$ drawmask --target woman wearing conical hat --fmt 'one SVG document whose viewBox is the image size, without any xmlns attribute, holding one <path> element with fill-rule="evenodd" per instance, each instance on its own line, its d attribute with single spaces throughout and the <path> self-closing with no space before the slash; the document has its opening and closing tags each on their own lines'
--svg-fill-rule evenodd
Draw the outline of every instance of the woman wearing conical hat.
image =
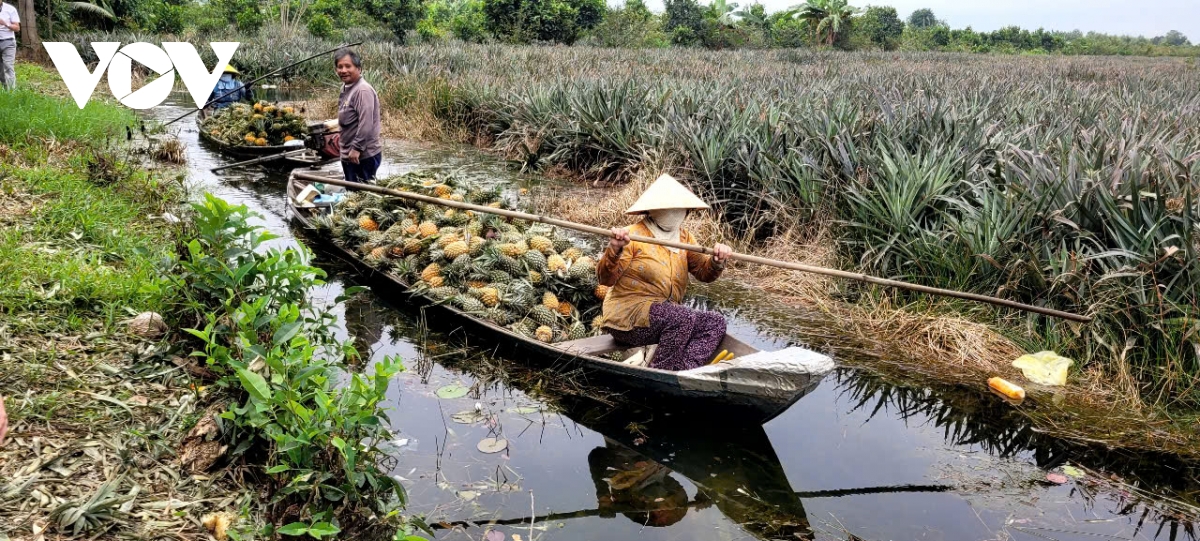
<svg viewBox="0 0 1200 541">
<path fill-rule="evenodd" d="M 724 244 L 715 244 L 713 256 L 652 244 L 630 241 L 630 234 L 694 245 L 694 237 L 680 227 L 689 210 L 710 207 L 672 177 L 664 174 L 658 178 L 625 213 L 644 217 L 638 223 L 626 228 L 613 228 L 611 240 L 597 266 L 599 283 L 610 287 L 603 304 L 604 328 L 620 343 L 635 347 L 659 344 L 650 367 L 671 370 L 686 370 L 710 363 L 725 334 L 726 322 L 719 313 L 690 309 L 680 304 L 686 291 L 690 274 L 703 282 L 711 282 L 719 277 L 732 250 Z"/>
</svg>

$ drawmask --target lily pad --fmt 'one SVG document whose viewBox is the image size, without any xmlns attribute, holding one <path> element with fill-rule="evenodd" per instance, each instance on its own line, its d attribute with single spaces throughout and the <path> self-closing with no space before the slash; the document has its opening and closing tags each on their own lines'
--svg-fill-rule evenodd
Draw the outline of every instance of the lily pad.
<svg viewBox="0 0 1200 541">
<path fill-rule="evenodd" d="M 437 389 L 436 394 L 439 398 L 446 399 L 452 399 L 464 397 L 468 392 L 468 388 L 461 385 L 461 384 L 456 383 L 440 387 L 442 388 Z"/>
<path fill-rule="evenodd" d="M 477 449 L 484 453 L 491 454 L 498 453 L 505 450 L 508 444 L 506 439 L 490 438 L 486 438 L 477 443 Z"/>
<path fill-rule="evenodd" d="M 476 424 L 486 419 L 488 417 L 483 413 L 476 410 L 465 410 L 452 414 L 450 418 L 456 423 L 463 424 Z"/>
<path fill-rule="evenodd" d="M 510 408 L 509 411 L 513 413 L 520 414 L 532 414 L 541 411 L 540 408 L 531 406 L 526 406 L 522 407 L 518 407 Z"/>
<path fill-rule="evenodd" d="M 1064 474 L 1069 477 L 1078 479 L 1079 478 L 1084 477 L 1085 473 L 1080 469 L 1070 465 L 1067 465 L 1062 468 Z"/>
</svg>

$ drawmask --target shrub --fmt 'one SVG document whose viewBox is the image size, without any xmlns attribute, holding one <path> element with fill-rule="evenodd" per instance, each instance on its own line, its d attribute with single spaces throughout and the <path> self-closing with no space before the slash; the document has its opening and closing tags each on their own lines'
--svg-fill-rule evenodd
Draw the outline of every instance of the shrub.
<svg viewBox="0 0 1200 541">
<path fill-rule="evenodd" d="M 261 29 L 265 21 L 264 17 L 261 11 L 256 8 L 247 8 L 236 14 L 236 24 L 238 29 L 244 32 L 256 32 Z"/>
<path fill-rule="evenodd" d="M 320 38 L 327 38 L 334 34 L 334 27 L 333 20 L 329 15 L 322 13 L 317 13 L 310 18 L 307 24 L 307 30 L 312 36 Z"/>
</svg>

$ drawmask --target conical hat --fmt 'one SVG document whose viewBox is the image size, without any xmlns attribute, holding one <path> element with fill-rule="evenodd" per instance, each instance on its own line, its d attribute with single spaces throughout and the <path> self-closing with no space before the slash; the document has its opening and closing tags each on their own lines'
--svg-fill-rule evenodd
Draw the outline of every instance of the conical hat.
<svg viewBox="0 0 1200 541">
<path fill-rule="evenodd" d="M 632 206 L 625 213 L 630 214 L 635 214 L 662 209 L 707 209 L 711 207 L 671 176 L 667 174 L 663 174 L 653 182 Z"/>
</svg>

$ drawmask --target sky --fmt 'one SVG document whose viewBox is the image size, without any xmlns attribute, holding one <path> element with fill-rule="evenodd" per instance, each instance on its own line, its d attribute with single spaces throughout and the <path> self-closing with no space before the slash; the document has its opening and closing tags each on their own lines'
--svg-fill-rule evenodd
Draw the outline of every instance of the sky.
<svg viewBox="0 0 1200 541">
<path fill-rule="evenodd" d="M 851 0 L 851 5 L 862 7 L 869 4 L 895 7 L 902 18 L 906 18 L 912 11 L 922 8 L 931 8 L 940 20 L 945 20 L 953 29 L 970 26 L 976 30 L 991 31 L 1006 26 L 1015 25 L 1032 30 L 1041 27 L 1051 30 L 1081 30 L 1126 35 L 1160 36 L 1173 29 L 1184 33 L 1194 42 L 1200 41 L 1200 0 L 1030 0 Z M 759 0 L 770 11 L 777 11 L 798 4 L 802 0 Z M 645 0 L 651 9 L 661 12 L 663 0 Z M 622 0 L 610 0 L 609 4 L 622 4 Z M 708 0 L 699 0 L 701 4 L 707 4 Z M 751 0 L 741 0 L 743 4 Z"/>
</svg>

